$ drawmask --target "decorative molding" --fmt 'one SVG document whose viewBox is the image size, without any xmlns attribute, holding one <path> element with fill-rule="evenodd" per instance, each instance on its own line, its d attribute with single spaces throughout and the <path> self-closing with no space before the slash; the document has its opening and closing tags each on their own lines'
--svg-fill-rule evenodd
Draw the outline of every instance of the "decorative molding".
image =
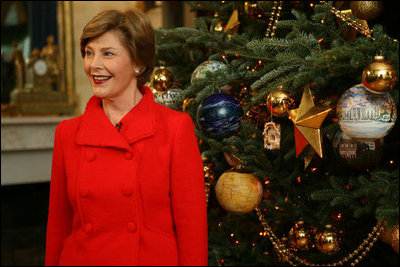
<svg viewBox="0 0 400 267">
<path fill-rule="evenodd" d="M 17 118 L 2 118 L 1 123 L 1 151 L 11 151 L 32 150 L 53 149 L 55 129 L 60 121 L 71 118 L 72 117 L 42 117 L 28 118 L 21 117 Z"/>
</svg>

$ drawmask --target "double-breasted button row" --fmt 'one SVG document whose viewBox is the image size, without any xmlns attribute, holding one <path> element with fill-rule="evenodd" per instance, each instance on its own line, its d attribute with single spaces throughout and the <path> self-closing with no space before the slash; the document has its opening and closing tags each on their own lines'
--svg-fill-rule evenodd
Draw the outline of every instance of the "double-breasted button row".
<svg viewBox="0 0 400 267">
<path fill-rule="evenodd" d="M 133 156 L 133 153 L 128 151 L 126 152 L 125 153 L 125 157 L 127 160 L 131 160 Z"/>
<path fill-rule="evenodd" d="M 132 194 L 132 186 L 130 185 L 126 185 L 122 187 L 122 191 L 123 195 L 127 196 L 131 196 Z"/>
<path fill-rule="evenodd" d="M 88 150 L 85 152 L 86 160 L 89 162 L 91 162 L 95 160 L 96 156 L 96 154 L 92 151 Z"/>
<path fill-rule="evenodd" d="M 126 186 L 123 186 L 121 191 L 124 196 L 131 196 L 133 191 L 132 186 L 128 185 L 124 185 Z M 87 188 L 83 187 L 81 187 L 80 190 L 80 196 L 83 198 L 87 198 L 89 195 L 89 190 Z"/>
<path fill-rule="evenodd" d="M 96 159 L 96 155 L 93 151 L 87 150 L 85 153 L 86 160 L 89 162 L 91 162 L 95 160 Z M 133 153 L 128 151 L 126 153 L 125 151 L 124 157 L 125 155 L 125 159 L 130 160 L 133 158 Z"/>
<path fill-rule="evenodd" d="M 127 228 L 129 232 L 136 232 L 136 224 L 133 222 L 128 222 L 127 224 Z M 84 230 L 86 233 L 90 233 L 91 232 L 93 228 L 92 224 L 88 222 L 84 226 Z"/>
<path fill-rule="evenodd" d="M 92 230 L 92 224 L 90 223 L 86 223 L 84 229 L 85 232 L 90 233 Z"/>
<path fill-rule="evenodd" d="M 136 224 L 132 222 L 128 222 L 127 227 L 130 232 L 135 232 L 136 230 Z"/>
<path fill-rule="evenodd" d="M 89 193 L 87 188 L 85 187 L 81 187 L 80 190 L 80 195 L 84 198 L 86 198 L 87 197 Z"/>
</svg>

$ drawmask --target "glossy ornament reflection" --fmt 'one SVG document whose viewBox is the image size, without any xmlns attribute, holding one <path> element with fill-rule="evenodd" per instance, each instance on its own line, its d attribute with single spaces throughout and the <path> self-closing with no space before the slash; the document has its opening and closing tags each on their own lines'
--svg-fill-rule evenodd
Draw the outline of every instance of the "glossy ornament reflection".
<svg viewBox="0 0 400 267">
<path fill-rule="evenodd" d="M 358 84 L 345 91 L 339 100 L 336 111 L 341 130 L 347 135 L 353 139 L 360 140 L 373 140 L 382 138 L 386 136 L 394 126 L 397 118 L 397 110 L 395 102 L 389 93 L 379 94 L 372 93 L 362 84 Z"/>
<path fill-rule="evenodd" d="M 292 97 L 281 89 L 280 89 L 272 91 L 268 96 L 267 99 L 267 105 L 269 110 L 274 116 L 278 117 L 282 116 L 287 113 L 290 107 L 293 107 L 294 101 Z"/>
<path fill-rule="evenodd" d="M 240 127 L 240 123 L 243 117 L 243 110 L 238 101 L 230 95 L 223 93 L 217 93 L 205 98 L 199 106 L 197 112 L 197 122 L 199 127 L 201 131 L 205 133 L 211 137 L 217 139 L 221 139 L 229 137 L 234 134 L 238 131 Z"/>
<path fill-rule="evenodd" d="M 150 87 L 158 91 L 165 91 L 172 88 L 174 82 L 174 78 L 172 73 L 163 66 L 159 66 L 161 67 L 156 68 L 153 73 L 151 77 L 150 76 L 149 87 Z"/>
<path fill-rule="evenodd" d="M 370 92 L 375 93 L 382 94 L 392 89 L 397 82 L 397 78 L 396 71 L 394 67 L 390 62 L 385 60 L 383 56 L 378 55 L 374 57 L 374 61 L 370 63 L 367 67 L 364 68 L 362 75 L 362 82 Z"/>
</svg>

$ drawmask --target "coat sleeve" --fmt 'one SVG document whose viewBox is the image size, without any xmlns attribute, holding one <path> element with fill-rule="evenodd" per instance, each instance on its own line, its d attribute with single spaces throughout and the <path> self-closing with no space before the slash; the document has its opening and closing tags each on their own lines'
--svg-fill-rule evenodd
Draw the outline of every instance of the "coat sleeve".
<svg viewBox="0 0 400 267">
<path fill-rule="evenodd" d="M 63 155 L 64 151 L 63 150 L 62 133 L 63 121 L 56 128 L 53 152 L 52 167 L 50 186 L 49 209 L 47 227 L 45 261 L 45 266 L 53 266 L 58 265 L 60 255 L 64 240 L 70 234 L 73 214 L 68 198 L 66 175 Z"/>
<path fill-rule="evenodd" d="M 193 123 L 189 115 L 185 114 L 177 130 L 173 145 L 171 169 L 171 194 L 172 208 L 178 243 L 179 261 L 179 265 L 203 266 L 208 264 L 207 213 L 204 175 L 203 166 L 195 134 Z"/>
</svg>

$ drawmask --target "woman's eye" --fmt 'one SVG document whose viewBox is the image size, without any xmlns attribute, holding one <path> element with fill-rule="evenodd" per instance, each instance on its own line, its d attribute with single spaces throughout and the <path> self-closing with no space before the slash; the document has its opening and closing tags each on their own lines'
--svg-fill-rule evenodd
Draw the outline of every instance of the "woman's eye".
<svg viewBox="0 0 400 267">
<path fill-rule="evenodd" d="M 87 56 L 91 56 L 92 54 L 92 52 L 90 51 L 86 51 L 85 54 Z"/>
<path fill-rule="evenodd" d="M 105 52 L 105 55 L 108 56 L 112 56 L 114 54 L 111 52 Z"/>
</svg>

